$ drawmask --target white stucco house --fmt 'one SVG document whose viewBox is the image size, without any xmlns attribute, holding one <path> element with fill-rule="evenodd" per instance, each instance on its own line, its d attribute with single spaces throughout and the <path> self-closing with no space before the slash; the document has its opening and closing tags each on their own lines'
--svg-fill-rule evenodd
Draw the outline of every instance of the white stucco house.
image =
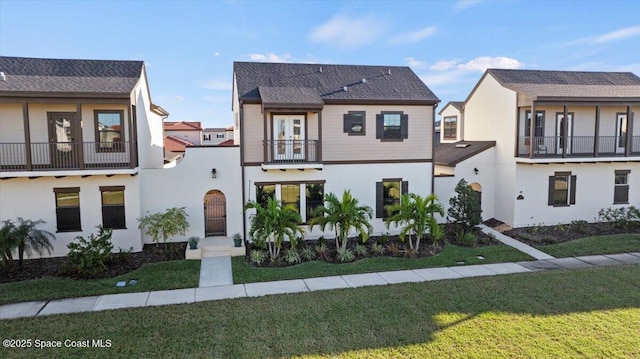
<svg viewBox="0 0 640 359">
<path fill-rule="evenodd" d="M 41 219 L 47 222 L 41 228 L 56 234 L 52 256 L 66 255 L 68 251 L 66 245 L 79 235 L 86 236 L 95 232 L 98 225 L 113 229 L 113 241 L 115 248 L 141 250 L 143 243 L 137 221 L 141 212 L 141 170 L 163 167 L 163 144 L 162 121 L 169 113 L 152 103 L 144 65 L 141 61 L 72 60 L 4 57 L 0 58 L 0 70 L 3 74 L 0 81 L 0 219 Z"/>
<path fill-rule="evenodd" d="M 436 194 L 443 199 L 450 198 L 454 184 L 463 177 L 481 193 L 483 218 L 495 218 L 515 227 L 543 224 L 567 223 L 576 220 L 593 221 L 601 208 L 640 205 L 640 126 L 634 118 L 634 113 L 640 106 L 640 78 L 632 73 L 513 70 L 488 69 L 458 111 L 440 112 L 444 116 L 456 119 L 458 129 L 455 142 L 441 144 L 435 155 L 436 171 Z"/>
<path fill-rule="evenodd" d="M 432 152 L 435 108 L 439 100 L 409 67 L 310 64 L 235 62 L 234 66 L 232 107 L 236 121 L 236 142 L 240 147 L 240 157 L 242 172 L 242 202 L 253 201 L 263 202 L 270 196 L 297 207 L 305 224 L 310 217 L 312 210 L 322 202 L 323 195 L 332 192 L 339 196 L 347 189 L 365 205 L 374 209 L 373 227 L 376 234 L 388 231 L 384 222 L 386 206 L 398 202 L 401 194 L 409 191 L 425 195 L 432 193 Z M 307 235 L 312 238 L 322 234 L 317 227 Z M 245 230 L 249 226 L 251 213 L 247 212 L 244 219 Z"/>
<path fill-rule="evenodd" d="M 234 130 L 232 126 L 225 128 L 207 128 L 203 129 L 202 136 L 202 145 L 212 146 L 219 145 L 232 145 L 234 136 L 233 134 Z"/>
</svg>

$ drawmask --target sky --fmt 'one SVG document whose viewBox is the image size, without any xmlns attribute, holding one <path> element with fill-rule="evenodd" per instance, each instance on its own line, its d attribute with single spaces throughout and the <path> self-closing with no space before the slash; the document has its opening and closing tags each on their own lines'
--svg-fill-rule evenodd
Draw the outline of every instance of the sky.
<svg viewBox="0 0 640 359">
<path fill-rule="evenodd" d="M 509 68 L 590 71 L 630 71 L 640 76 L 640 1 L 482 1 L 478 0 L 442 1 L 127 1 L 58 1 L 0 0 L 0 55 L 47 58 L 141 60 L 145 62 L 153 102 L 170 111 L 169 121 L 201 121 L 204 127 L 225 127 L 233 123 L 231 108 L 233 61 L 244 61 L 409 66 L 441 100 L 438 110 L 450 101 L 463 101 L 487 68 Z"/>
</svg>

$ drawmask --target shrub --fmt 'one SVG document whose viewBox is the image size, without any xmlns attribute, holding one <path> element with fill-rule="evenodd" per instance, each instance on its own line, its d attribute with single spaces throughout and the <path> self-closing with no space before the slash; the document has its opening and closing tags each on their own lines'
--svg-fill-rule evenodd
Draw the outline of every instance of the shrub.
<svg viewBox="0 0 640 359">
<path fill-rule="evenodd" d="M 366 257 L 368 253 L 368 249 L 365 245 L 361 244 L 356 244 L 355 248 L 354 249 L 355 254 L 359 257 Z"/>
<path fill-rule="evenodd" d="M 460 244 L 467 247 L 476 247 L 477 243 L 477 237 L 473 232 L 461 230 L 456 235 L 456 241 Z"/>
<path fill-rule="evenodd" d="M 418 251 L 414 248 L 408 248 L 403 251 L 405 257 L 412 258 L 416 257 L 418 253 Z"/>
<path fill-rule="evenodd" d="M 140 229 L 146 228 L 146 234 L 152 237 L 154 243 L 158 244 L 161 237 L 166 245 L 166 243 L 168 238 L 176 235 L 185 235 L 190 226 L 189 222 L 187 220 L 188 215 L 186 213 L 184 207 L 178 208 L 175 207 L 167 209 L 164 213 L 159 212 L 152 214 L 150 214 L 138 219 Z"/>
<path fill-rule="evenodd" d="M 254 263 L 258 265 L 261 265 L 266 259 L 266 252 L 263 250 L 251 250 L 250 255 L 250 260 Z"/>
<path fill-rule="evenodd" d="M 384 255 L 386 251 L 384 246 L 383 245 L 378 243 L 374 243 L 372 246 L 371 250 L 374 255 L 379 256 Z"/>
<path fill-rule="evenodd" d="M 80 236 L 74 238 L 79 242 L 73 242 L 68 244 L 69 251 L 67 259 L 64 264 L 64 269 L 82 275 L 94 275 L 107 269 L 106 264 L 110 258 L 113 245 L 111 242 L 112 230 L 103 228 L 102 226 L 98 226 L 98 234 L 90 234 L 87 240 Z"/>
<path fill-rule="evenodd" d="M 309 247 L 304 247 L 306 248 L 301 249 L 300 254 L 302 258 L 303 259 L 307 261 L 311 261 L 315 259 L 316 258 L 316 254 L 313 249 Z"/>
<path fill-rule="evenodd" d="M 390 234 L 389 232 L 385 232 L 376 239 L 376 243 L 384 245 L 385 244 L 388 242 L 388 238 L 389 238 Z"/>
<path fill-rule="evenodd" d="M 586 233 L 588 230 L 588 222 L 584 220 L 575 220 L 571 222 L 571 224 L 572 230 L 579 233 Z"/>
<path fill-rule="evenodd" d="M 41 220 L 33 221 L 29 219 L 25 220 L 19 217 L 16 225 L 10 220 L 4 221 L 0 231 L 0 257 L 5 264 L 11 269 L 13 269 L 13 259 L 12 252 L 17 249 L 18 255 L 19 267 L 23 266 L 24 254 L 30 255 L 35 252 L 41 255 L 46 251 L 50 254 L 52 249 L 51 240 L 56 238 L 53 234 L 47 231 L 35 228 L 40 224 L 46 223 Z"/>
<path fill-rule="evenodd" d="M 393 242 L 391 242 L 387 244 L 387 249 L 392 256 L 397 256 L 400 254 L 401 250 L 397 243 Z"/>
<path fill-rule="evenodd" d="M 285 252 L 284 259 L 287 263 L 292 264 L 300 263 L 301 262 L 301 258 L 299 253 L 297 249 L 294 248 L 290 248 Z"/>
<path fill-rule="evenodd" d="M 321 244 L 316 245 L 315 249 L 317 254 L 320 259 L 324 260 L 328 260 L 329 258 L 329 253 L 330 253 L 329 249 L 325 243 L 321 243 Z"/>
<path fill-rule="evenodd" d="M 350 262 L 354 260 L 355 256 L 354 252 L 350 249 L 346 248 L 347 249 L 339 248 L 336 255 L 337 259 L 341 262 Z"/>
<path fill-rule="evenodd" d="M 482 222 L 481 209 L 477 199 L 477 195 L 464 179 L 461 179 L 458 183 L 455 188 L 456 195 L 449 200 L 450 206 L 447 213 L 449 221 L 460 224 L 464 229 L 465 231 L 469 231 Z"/>
</svg>

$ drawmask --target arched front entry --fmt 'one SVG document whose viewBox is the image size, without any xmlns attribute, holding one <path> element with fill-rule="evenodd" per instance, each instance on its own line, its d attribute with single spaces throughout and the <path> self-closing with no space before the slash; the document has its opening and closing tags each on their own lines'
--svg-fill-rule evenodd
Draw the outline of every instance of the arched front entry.
<svg viewBox="0 0 640 359">
<path fill-rule="evenodd" d="M 482 188 L 480 184 L 476 182 L 475 182 L 470 185 L 472 189 L 475 193 L 476 195 L 476 199 L 480 209 L 482 209 Z"/>
<path fill-rule="evenodd" d="M 207 192 L 204 198 L 204 207 L 205 237 L 212 236 L 226 236 L 226 197 L 220 190 L 212 190 Z"/>
</svg>

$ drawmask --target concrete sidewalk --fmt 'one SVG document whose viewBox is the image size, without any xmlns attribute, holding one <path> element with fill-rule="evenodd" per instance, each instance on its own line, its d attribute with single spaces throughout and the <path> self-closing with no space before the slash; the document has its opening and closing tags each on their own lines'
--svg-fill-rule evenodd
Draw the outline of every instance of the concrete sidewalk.
<svg viewBox="0 0 640 359">
<path fill-rule="evenodd" d="M 530 246 L 517 240 L 507 236 L 483 224 L 478 226 L 485 233 L 494 235 L 496 238 L 498 240 L 504 244 L 508 245 L 522 252 L 531 256 L 536 259 L 541 260 L 553 259 L 554 257 L 549 255 Z"/>
<path fill-rule="evenodd" d="M 33 302 L 16 303 L 0 306 L 0 319 L 8 319 L 70 313 L 99 311 L 113 309 L 189 303 L 245 297 L 253 297 L 276 294 L 305 292 L 343 288 L 350 288 L 412 282 L 418 282 L 520 273 L 549 270 L 615 265 L 630 263 L 640 263 L 640 252 L 619 254 L 587 256 L 571 258 L 556 258 L 525 262 L 459 266 L 383 272 L 303 279 L 218 286 L 148 292 L 113 294 L 100 296 Z"/>
</svg>

